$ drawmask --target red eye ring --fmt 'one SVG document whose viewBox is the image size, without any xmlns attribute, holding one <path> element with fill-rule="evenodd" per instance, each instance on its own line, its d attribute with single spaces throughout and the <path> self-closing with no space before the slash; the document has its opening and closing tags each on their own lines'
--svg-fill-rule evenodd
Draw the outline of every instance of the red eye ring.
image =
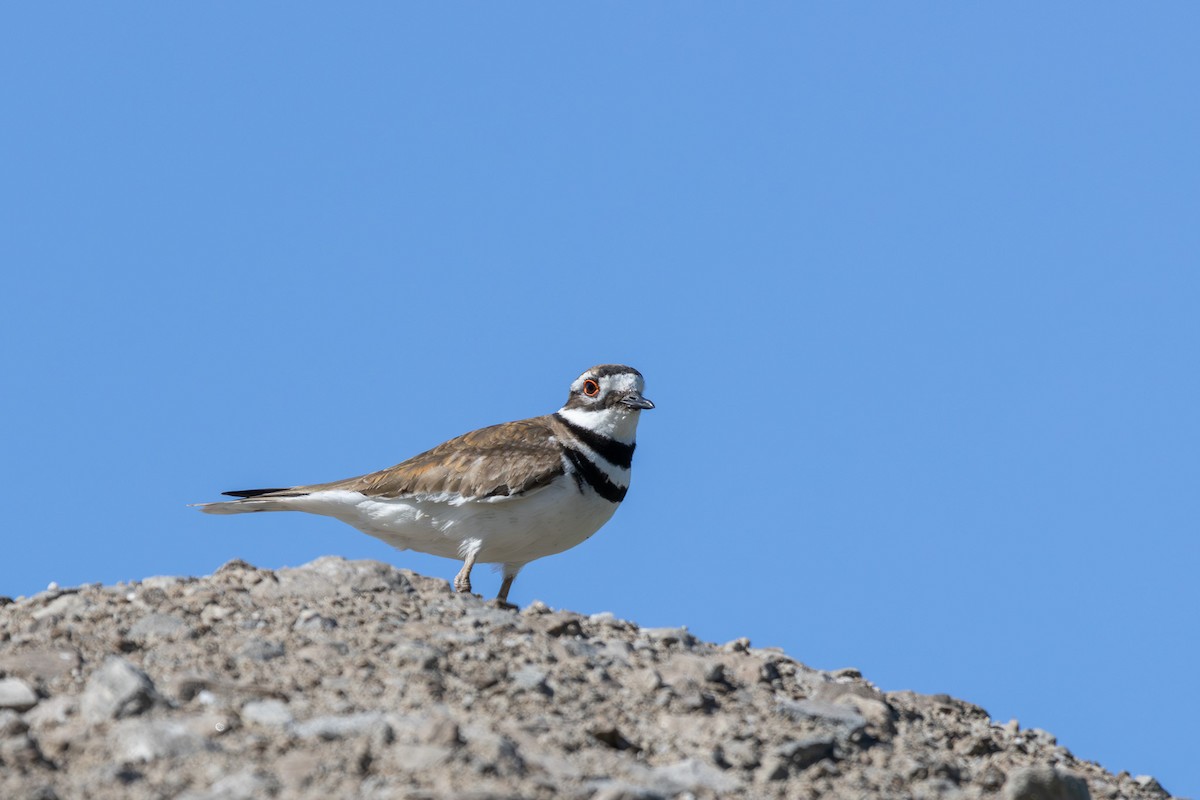
<svg viewBox="0 0 1200 800">
<path fill-rule="evenodd" d="M 589 397 L 595 397 L 599 394 L 600 388 L 598 382 L 592 379 L 586 379 L 583 384 L 582 390 L 585 395 Z"/>
</svg>

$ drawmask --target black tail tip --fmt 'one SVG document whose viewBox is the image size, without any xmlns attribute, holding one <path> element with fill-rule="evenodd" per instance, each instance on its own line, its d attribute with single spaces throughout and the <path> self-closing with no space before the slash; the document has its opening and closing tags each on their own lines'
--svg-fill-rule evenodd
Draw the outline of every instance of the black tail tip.
<svg viewBox="0 0 1200 800">
<path fill-rule="evenodd" d="M 225 496 L 241 498 L 252 498 L 264 495 L 285 491 L 285 488 L 268 488 L 264 489 L 238 490 L 223 492 L 222 495 Z"/>
</svg>

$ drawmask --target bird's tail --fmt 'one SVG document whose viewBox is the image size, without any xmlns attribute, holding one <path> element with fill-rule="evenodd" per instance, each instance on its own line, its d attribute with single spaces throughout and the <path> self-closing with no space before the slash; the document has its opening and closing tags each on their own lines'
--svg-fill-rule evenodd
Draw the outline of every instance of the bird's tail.
<svg viewBox="0 0 1200 800">
<path fill-rule="evenodd" d="M 240 498 L 236 500 L 192 505 L 205 513 L 216 514 L 232 514 L 268 511 L 280 511 L 293 510 L 294 506 L 291 501 L 298 495 L 291 490 L 283 488 L 243 490 L 224 492 L 226 496 Z"/>
</svg>

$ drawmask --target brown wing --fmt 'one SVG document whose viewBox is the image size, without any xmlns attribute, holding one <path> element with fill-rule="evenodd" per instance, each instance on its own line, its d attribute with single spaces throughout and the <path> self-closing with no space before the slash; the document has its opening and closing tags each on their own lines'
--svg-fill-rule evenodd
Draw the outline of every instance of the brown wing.
<svg viewBox="0 0 1200 800">
<path fill-rule="evenodd" d="M 343 489 L 379 497 L 395 497 L 407 495 L 451 493 L 470 498 L 499 497 L 520 495 L 545 486 L 563 471 L 561 451 L 546 416 L 485 427 L 450 440 L 391 468 L 343 481 L 283 490 L 280 494 L 305 494 L 320 490 Z"/>
</svg>

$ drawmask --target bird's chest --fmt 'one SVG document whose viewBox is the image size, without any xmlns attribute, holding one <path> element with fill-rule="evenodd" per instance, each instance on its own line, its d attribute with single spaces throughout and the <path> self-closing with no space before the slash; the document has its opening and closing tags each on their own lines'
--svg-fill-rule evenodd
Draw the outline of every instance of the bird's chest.
<svg viewBox="0 0 1200 800">
<path fill-rule="evenodd" d="M 527 498 L 498 504 L 481 510 L 471 526 L 482 543 L 481 558 L 485 560 L 530 560 L 566 550 L 586 540 L 612 517 L 618 504 L 605 500 L 585 485 L 582 489 L 570 475 L 564 475 L 549 486 Z"/>
</svg>

